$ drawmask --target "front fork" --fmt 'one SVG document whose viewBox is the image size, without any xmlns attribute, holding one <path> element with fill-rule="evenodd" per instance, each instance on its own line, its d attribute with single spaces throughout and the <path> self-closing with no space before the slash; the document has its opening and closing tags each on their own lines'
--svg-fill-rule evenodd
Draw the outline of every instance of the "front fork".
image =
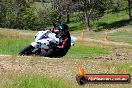
<svg viewBox="0 0 132 88">
<path fill-rule="evenodd" d="M 35 48 L 32 52 L 36 54 L 37 53 L 41 53 L 41 51 L 40 44 L 36 42 L 32 42 L 31 45 Z"/>
</svg>

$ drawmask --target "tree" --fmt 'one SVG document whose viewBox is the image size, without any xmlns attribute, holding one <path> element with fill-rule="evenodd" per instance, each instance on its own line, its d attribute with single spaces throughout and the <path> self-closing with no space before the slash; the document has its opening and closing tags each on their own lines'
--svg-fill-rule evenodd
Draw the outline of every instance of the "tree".
<svg viewBox="0 0 132 88">
<path fill-rule="evenodd" d="M 66 21 L 68 24 L 70 21 L 70 14 L 72 11 L 72 4 L 73 6 L 72 0 L 51 0 L 51 2 L 53 9 L 54 10 L 58 13 L 58 17 L 57 15 L 58 20 L 63 20 L 64 21 L 63 17 L 64 18 L 66 18 L 65 22 Z"/>
<path fill-rule="evenodd" d="M 90 20 L 94 20 L 100 18 L 102 16 L 103 16 L 105 10 L 105 6 L 104 1 L 106 0 L 78 0 L 73 2 L 79 3 L 75 5 L 79 5 L 76 7 L 79 7 L 77 8 L 81 10 L 79 11 L 83 11 L 84 15 L 85 22 L 86 28 L 89 32 L 90 30 L 89 26 L 90 28 Z"/>
<path fill-rule="evenodd" d="M 11 0 L 1 0 L 0 3 L 0 27 L 11 27 L 12 22 L 14 19 L 14 14 L 13 5 L 13 1 Z"/>
<path fill-rule="evenodd" d="M 33 9 L 32 9 L 30 5 L 31 3 L 31 1 L 23 0 L 16 0 L 15 5 L 16 18 L 14 22 L 14 28 L 24 29 L 28 30 L 26 29 L 37 30 L 38 30 L 42 28 L 43 28 L 43 27 L 42 23 L 41 23 L 39 18 L 37 14 L 36 15 Z"/>
<path fill-rule="evenodd" d="M 131 10 L 132 6 L 131 7 L 132 3 L 132 0 L 127 0 L 128 2 L 128 9 L 129 19 L 132 20 Z"/>
</svg>

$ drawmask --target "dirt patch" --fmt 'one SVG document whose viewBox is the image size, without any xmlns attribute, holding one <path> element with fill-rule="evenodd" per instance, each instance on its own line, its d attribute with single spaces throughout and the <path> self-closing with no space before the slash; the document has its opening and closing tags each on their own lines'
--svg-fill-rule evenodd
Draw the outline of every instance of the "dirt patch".
<svg viewBox="0 0 132 88">
<path fill-rule="evenodd" d="M 59 59 L 41 57 L 29 56 L 0 56 L 0 79 L 1 81 L 7 79 L 3 77 L 7 77 L 9 76 L 4 76 L 2 75 L 15 74 L 22 75 L 20 74 L 37 75 L 46 76 L 51 77 L 64 79 L 77 84 L 75 79 L 77 74 L 78 74 L 78 68 L 82 66 L 86 71 L 86 73 L 91 74 L 97 74 L 112 73 L 110 74 L 123 73 L 125 74 L 132 73 L 128 71 L 130 70 L 125 69 L 125 70 L 121 68 L 122 69 L 118 69 L 121 62 L 121 65 L 123 61 L 125 64 L 127 69 L 129 65 L 130 67 L 132 60 L 131 58 L 122 59 L 126 56 L 123 57 L 123 55 L 115 55 L 114 53 L 113 57 L 108 56 L 106 57 L 101 57 L 87 58 L 87 56 L 84 60 L 84 58 L 77 59 L 75 58 L 70 59 L 68 58 L 57 58 Z M 86 85 L 82 87 L 86 88 L 96 86 L 91 84 L 92 85 Z M 123 86 L 122 88 L 124 88 Z M 118 58 L 120 59 L 117 59 Z"/>
<path fill-rule="evenodd" d="M 72 64 L 71 69 L 70 67 L 69 69 L 69 65 L 71 65 L 71 64 L 70 64 L 66 61 L 63 59 L 53 59 L 53 58 L 51 59 L 35 57 L 36 58 L 32 57 L 12 57 L 4 56 L 0 56 L 0 72 L 1 74 L 6 72 L 10 73 L 11 72 L 21 74 L 30 74 L 47 75 L 57 77 L 61 77 L 66 76 L 66 79 L 71 79 L 72 77 L 70 76 L 74 74 L 72 73 L 76 74 L 75 71 L 72 71 L 76 69 L 74 68 L 76 64 Z"/>
<path fill-rule="evenodd" d="M 112 55 L 114 56 L 98 57 L 97 57 L 89 59 L 67 59 L 63 58 L 57 59 L 49 59 L 42 57 L 32 57 L 24 56 L 20 57 L 19 55 L 19 57 L 7 56 L 0 56 L 0 71 L 1 75 L 3 73 L 9 72 L 7 73 L 14 72 L 12 73 L 26 74 L 30 74 L 47 75 L 57 77 L 64 77 L 69 80 L 74 80 L 76 73 L 77 75 L 77 70 L 79 66 L 83 64 L 83 65 L 87 67 L 87 63 L 86 62 L 90 60 L 92 61 L 97 60 L 95 61 L 100 60 L 100 61 L 104 60 L 102 61 L 109 60 L 107 61 L 115 60 L 119 60 L 117 61 L 124 60 L 128 60 L 132 61 L 132 57 L 128 57 L 121 55 Z"/>
</svg>

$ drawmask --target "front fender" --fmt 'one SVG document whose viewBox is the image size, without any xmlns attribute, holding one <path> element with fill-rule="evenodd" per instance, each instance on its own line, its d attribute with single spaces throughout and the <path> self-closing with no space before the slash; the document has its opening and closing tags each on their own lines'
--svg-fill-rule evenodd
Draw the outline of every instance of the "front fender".
<svg viewBox="0 0 132 88">
<path fill-rule="evenodd" d="M 35 42 L 32 42 L 31 45 L 36 48 L 38 48 L 39 44 Z"/>
</svg>

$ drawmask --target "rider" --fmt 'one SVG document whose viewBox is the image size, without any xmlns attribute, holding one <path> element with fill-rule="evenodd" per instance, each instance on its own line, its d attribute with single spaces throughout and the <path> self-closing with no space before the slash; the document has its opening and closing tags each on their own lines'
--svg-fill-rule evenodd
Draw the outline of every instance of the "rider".
<svg viewBox="0 0 132 88">
<path fill-rule="evenodd" d="M 54 28 L 49 31 L 53 32 L 62 37 L 63 43 L 60 45 L 56 47 L 61 48 L 65 48 L 67 45 L 67 48 L 71 46 L 71 39 L 69 31 L 69 28 L 67 24 L 63 23 L 64 24 L 59 24 L 57 27 L 56 25 L 53 21 L 53 24 Z"/>
</svg>

